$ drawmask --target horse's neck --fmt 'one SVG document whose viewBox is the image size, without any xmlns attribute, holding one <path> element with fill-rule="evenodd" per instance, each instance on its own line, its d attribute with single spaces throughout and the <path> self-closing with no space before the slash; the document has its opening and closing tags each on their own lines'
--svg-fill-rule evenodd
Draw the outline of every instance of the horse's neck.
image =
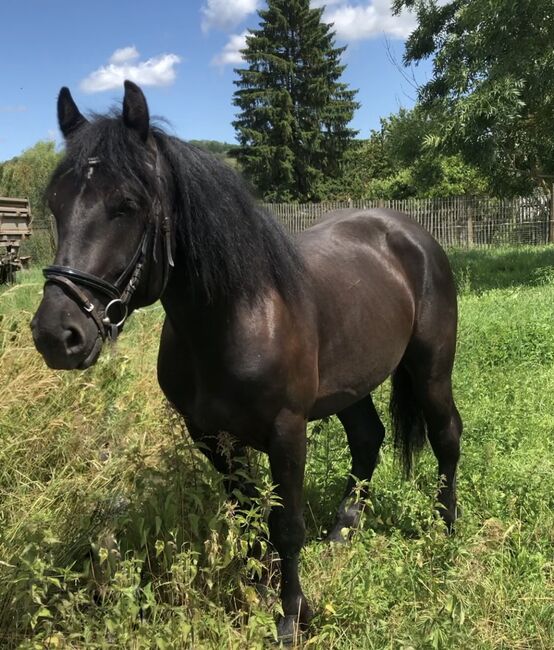
<svg viewBox="0 0 554 650">
<path fill-rule="evenodd" d="M 176 259 L 176 265 L 161 301 L 167 316 L 171 322 L 176 333 L 187 338 L 192 343 L 211 340 L 215 342 L 221 335 L 229 318 L 230 306 L 216 302 L 208 302 L 201 293 L 189 284 Z"/>
</svg>

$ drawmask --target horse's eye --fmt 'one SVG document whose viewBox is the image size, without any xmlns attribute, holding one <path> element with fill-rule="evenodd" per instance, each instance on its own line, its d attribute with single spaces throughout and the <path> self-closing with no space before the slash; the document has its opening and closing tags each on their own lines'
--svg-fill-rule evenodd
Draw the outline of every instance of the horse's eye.
<svg viewBox="0 0 554 650">
<path fill-rule="evenodd" d="M 134 214 L 138 210 L 138 206 L 135 201 L 130 199 L 126 199 L 120 203 L 115 211 L 114 216 L 117 217 L 125 217 Z"/>
</svg>

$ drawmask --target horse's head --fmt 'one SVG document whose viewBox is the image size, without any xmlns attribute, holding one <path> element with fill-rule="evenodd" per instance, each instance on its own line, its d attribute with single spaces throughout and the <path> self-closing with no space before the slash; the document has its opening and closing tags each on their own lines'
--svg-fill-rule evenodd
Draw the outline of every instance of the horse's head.
<svg viewBox="0 0 554 650">
<path fill-rule="evenodd" d="M 142 91 L 134 83 L 126 81 L 122 113 L 88 120 L 80 113 L 67 88 L 61 90 L 58 100 L 59 126 L 66 140 L 66 155 L 54 173 L 47 192 L 49 203 L 56 220 L 58 243 L 54 265 L 43 270 L 46 280 L 43 298 L 31 324 L 35 345 L 50 367 L 62 369 L 85 369 L 97 361 L 104 339 L 116 337 L 127 315 L 135 308 L 154 302 L 163 292 L 171 263 L 171 237 L 163 165 L 150 127 L 148 107 Z"/>
</svg>

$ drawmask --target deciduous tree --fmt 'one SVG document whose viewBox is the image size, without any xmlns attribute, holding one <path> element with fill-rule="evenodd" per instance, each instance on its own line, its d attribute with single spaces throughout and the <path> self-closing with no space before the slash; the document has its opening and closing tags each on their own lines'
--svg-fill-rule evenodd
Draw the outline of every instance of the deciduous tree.
<svg viewBox="0 0 554 650">
<path fill-rule="evenodd" d="M 50 177 L 60 158 L 60 154 L 56 151 L 54 141 L 39 141 L 32 147 L 24 151 L 21 155 L 0 164 L 0 195 L 28 198 L 30 202 L 35 224 L 47 224 L 47 216 L 49 212 L 44 193 Z"/>
<path fill-rule="evenodd" d="M 420 99 L 422 107 L 442 112 L 443 122 L 440 132 L 433 135 L 435 146 L 454 152 L 460 152 L 466 160 L 477 166 L 486 173 L 498 193 L 528 192 L 548 179 L 554 179 L 554 139 L 552 135 L 554 116 L 554 3 L 550 0 L 458 0 L 439 3 L 435 0 L 394 0 L 394 10 L 409 8 L 417 12 L 418 26 L 406 42 L 405 63 L 412 63 L 433 56 L 433 77 L 421 88 Z"/>
</svg>

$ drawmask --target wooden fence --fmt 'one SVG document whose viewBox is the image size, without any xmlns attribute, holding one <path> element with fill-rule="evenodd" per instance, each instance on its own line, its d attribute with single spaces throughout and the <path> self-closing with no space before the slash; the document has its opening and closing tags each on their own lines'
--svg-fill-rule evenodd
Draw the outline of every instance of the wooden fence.
<svg viewBox="0 0 554 650">
<path fill-rule="evenodd" d="M 475 197 L 456 197 L 429 199 L 339 201 L 313 204 L 262 204 L 271 212 L 293 233 L 301 231 L 311 226 L 327 212 L 343 208 L 365 209 L 378 207 L 389 208 L 407 213 L 426 228 L 443 246 L 457 248 L 486 247 L 523 244 L 538 245 L 554 242 L 554 203 L 549 195 L 537 195 L 529 197 L 519 197 L 511 199 L 499 199 Z M 42 223 L 33 225 L 34 232 L 46 236 L 52 227 L 53 220 L 49 226 Z"/>
<path fill-rule="evenodd" d="M 475 197 L 456 197 L 429 199 L 381 200 L 369 200 L 312 204 L 263 204 L 292 232 L 298 232 L 311 226 L 325 213 L 332 210 L 344 208 L 364 209 L 378 207 L 389 208 L 407 213 L 426 228 L 445 247 L 486 247 L 510 244 L 539 244 L 554 243 L 554 202 L 549 195 L 536 195 L 529 197 L 519 197 L 511 199 L 498 199 Z"/>
</svg>

